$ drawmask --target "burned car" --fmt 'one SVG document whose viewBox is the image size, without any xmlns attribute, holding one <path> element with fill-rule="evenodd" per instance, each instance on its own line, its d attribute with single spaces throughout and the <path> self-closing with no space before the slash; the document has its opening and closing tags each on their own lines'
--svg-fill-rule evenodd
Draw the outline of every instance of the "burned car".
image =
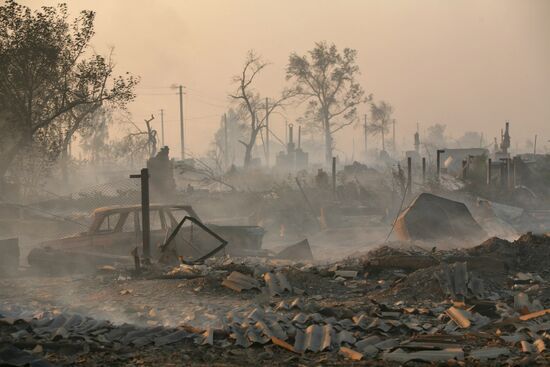
<svg viewBox="0 0 550 367">
<path fill-rule="evenodd" d="M 142 256 L 142 222 L 141 215 L 142 209 L 140 205 L 99 208 L 93 211 L 91 224 L 88 230 L 77 235 L 43 242 L 28 254 L 28 265 L 51 271 L 74 271 L 95 269 L 100 266 L 118 263 L 131 264 L 134 260 L 132 253 Z M 166 263 L 174 263 L 182 259 L 198 259 L 221 250 L 221 252 L 237 256 L 261 254 L 262 239 L 265 232 L 263 228 L 258 226 L 232 226 L 212 224 L 202 224 L 198 215 L 190 205 L 150 205 L 150 236 L 151 260 Z M 228 244 L 220 247 L 220 239 Z M 192 217 L 193 221 L 182 221 L 186 218 Z M 208 232 L 214 232 L 215 236 Z"/>
</svg>

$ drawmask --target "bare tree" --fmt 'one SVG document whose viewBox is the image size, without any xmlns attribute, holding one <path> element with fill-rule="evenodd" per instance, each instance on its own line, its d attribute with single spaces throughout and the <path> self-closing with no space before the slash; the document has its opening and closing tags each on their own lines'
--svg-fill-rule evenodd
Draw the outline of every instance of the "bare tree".
<svg viewBox="0 0 550 367">
<path fill-rule="evenodd" d="M 389 132 L 389 127 L 393 120 L 392 118 L 393 108 L 390 104 L 384 101 L 381 101 L 377 104 L 373 101 L 370 106 L 372 124 L 371 122 L 370 126 L 370 130 L 373 134 L 381 136 L 382 146 L 382 150 L 385 151 L 385 134 Z"/>
<path fill-rule="evenodd" d="M 356 121 L 357 106 L 370 100 L 371 96 L 365 97 L 364 91 L 356 79 L 359 74 L 359 68 L 356 64 L 357 51 L 346 47 L 341 54 L 334 44 L 329 45 L 325 42 L 318 42 L 313 49 L 303 56 L 293 53 L 290 56 L 286 72 L 286 78 L 294 82 L 290 92 L 302 97 L 302 101 L 308 101 L 306 115 L 307 119 L 320 125 L 320 130 L 324 133 L 325 149 L 325 157 L 328 165 L 332 159 L 332 154 L 334 147 L 333 134 Z"/>
<path fill-rule="evenodd" d="M 255 145 L 257 137 L 261 130 L 266 127 L 265 123 L 268 116 L 276 109 L 283 107 L 284 102 L 293 96 L 292 94 L 285 91 L 279 99 L 268 99 L 267 107 L 266 109 L 265 100 L 254 88 L 253 83 L 258 75 L 268 64 L 251 49 L 247 55 L 245 63 L 242 72 L 234 77 L 233 81 L 236 86 L 236 91 L 228 96 L 235 102 L 238 103 L 239 110 L 243 116 L 243 118 L 249 122 L 249 136 L 247 141 L 239 140 L 245 146 L 244 166 L 248 167 L 251 161 L 253 149 Z"/>
</svg>

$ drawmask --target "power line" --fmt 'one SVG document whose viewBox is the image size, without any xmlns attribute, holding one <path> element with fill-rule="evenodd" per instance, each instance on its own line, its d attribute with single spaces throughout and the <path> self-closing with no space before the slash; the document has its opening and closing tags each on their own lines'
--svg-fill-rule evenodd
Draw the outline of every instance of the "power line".
<svg viewBox="0 0 550 367">
<path fill-rule="evenodd" d="M 136 93 L 137 96 L 146 96 L 163 95 L 176 95 L 179 93 Z"/>
<path fill-rule="evenodd" d="M 194 92 L 194 94 L 202 95 L 204 97 L 209 99 L 216 100 L 223 103 L 227 102 L 228 101 L 215 97 L 213 97 L 207 93 L 205 93 L 196 89 L 187 87 L 187 89 L 193 92 Z"/>
<path fill-rule="evenodd" d="M 190 94 L 192 100 L 196 100 L 201 103 L 209 105 L 215 107 L 226 109 L 227 107 L 227 105 L 223 105 L 210 102 L 200 97 L 195 96 L 197 95 Z"/>
<path fill-rule="evenodd" d="M 186 120 L 191 120 L 209 118 L 220 117 L 220 115 L 218 114 L 214 114 L 212 115 L 208 115 L 189 117 L 185 117 Z M 179 122 L 179 120 L 163 120 L 166 122 Z"/>
<path fill-rule="evenodd" d="M 136 89 L 173 89 L 172 87 L 168 86 L 138 86 L 140 87 L 136 87 Z"/>
</svg>

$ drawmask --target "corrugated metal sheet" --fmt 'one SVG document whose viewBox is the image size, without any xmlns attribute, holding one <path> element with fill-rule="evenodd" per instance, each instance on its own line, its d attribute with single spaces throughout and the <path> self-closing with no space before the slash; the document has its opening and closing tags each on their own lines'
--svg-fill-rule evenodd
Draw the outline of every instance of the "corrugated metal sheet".
<svg viewBox="0 0 550 367">
<path fill-rule="evenodd" d="M 298 330 L 296 334 L 294 347 L 295 351 L 300 353 L 308 350 L 310 351 L 317 352 L 322 351 L 330 347 L 333 336 L 333 331 L 332 326 L 328 325 L 321 326 L 319 325 L 311 325 L 303 332 Z"/>
<path fill-rule="evenodd" d="M 455 349 L 440 350 L 426 351 L 421 351 L 409 353 L 406 352 L 401 349 L 398 349 L 390 353 L 384 354 L 384 360 L 389 361 L 393 361 L 401 363 L 405 363 L 412 360 L 418 360 L 431 362 L 446 361 L 451 359 L 462 360 L 464 359 L 464 353 L 462 349 L 455 348 Z"/>
<path fill-rule="evenodd" d="M 273 273 L 268 272 L 264 274 L 264 278 L 268 291 L 271 296 L 283 295 L 285 291 L 292 292 L 292 288 L 290 284 L 286 278 L 281 272 Z"/>
</svg>

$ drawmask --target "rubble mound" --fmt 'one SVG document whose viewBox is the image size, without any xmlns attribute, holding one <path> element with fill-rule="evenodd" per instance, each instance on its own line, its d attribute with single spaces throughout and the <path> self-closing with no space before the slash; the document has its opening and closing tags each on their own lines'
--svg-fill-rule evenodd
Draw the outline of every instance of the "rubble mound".
<svg viewBox="0 0 550 367">
<path fill-rule="evenodd" d="M 544 234 L 540 235 L 528 233 L 521 236 L 516 240 L 512 242 L 495 237 L 489 239 L 478 246 L 465 250 L 469 256 L 489 256 L 495 259 L 499 259 L 509 264 L 513 269 L 525 271 L 540 272 L 548 272 L 548 265 L 550 261 L 550 236 Z"/>
</svg>

